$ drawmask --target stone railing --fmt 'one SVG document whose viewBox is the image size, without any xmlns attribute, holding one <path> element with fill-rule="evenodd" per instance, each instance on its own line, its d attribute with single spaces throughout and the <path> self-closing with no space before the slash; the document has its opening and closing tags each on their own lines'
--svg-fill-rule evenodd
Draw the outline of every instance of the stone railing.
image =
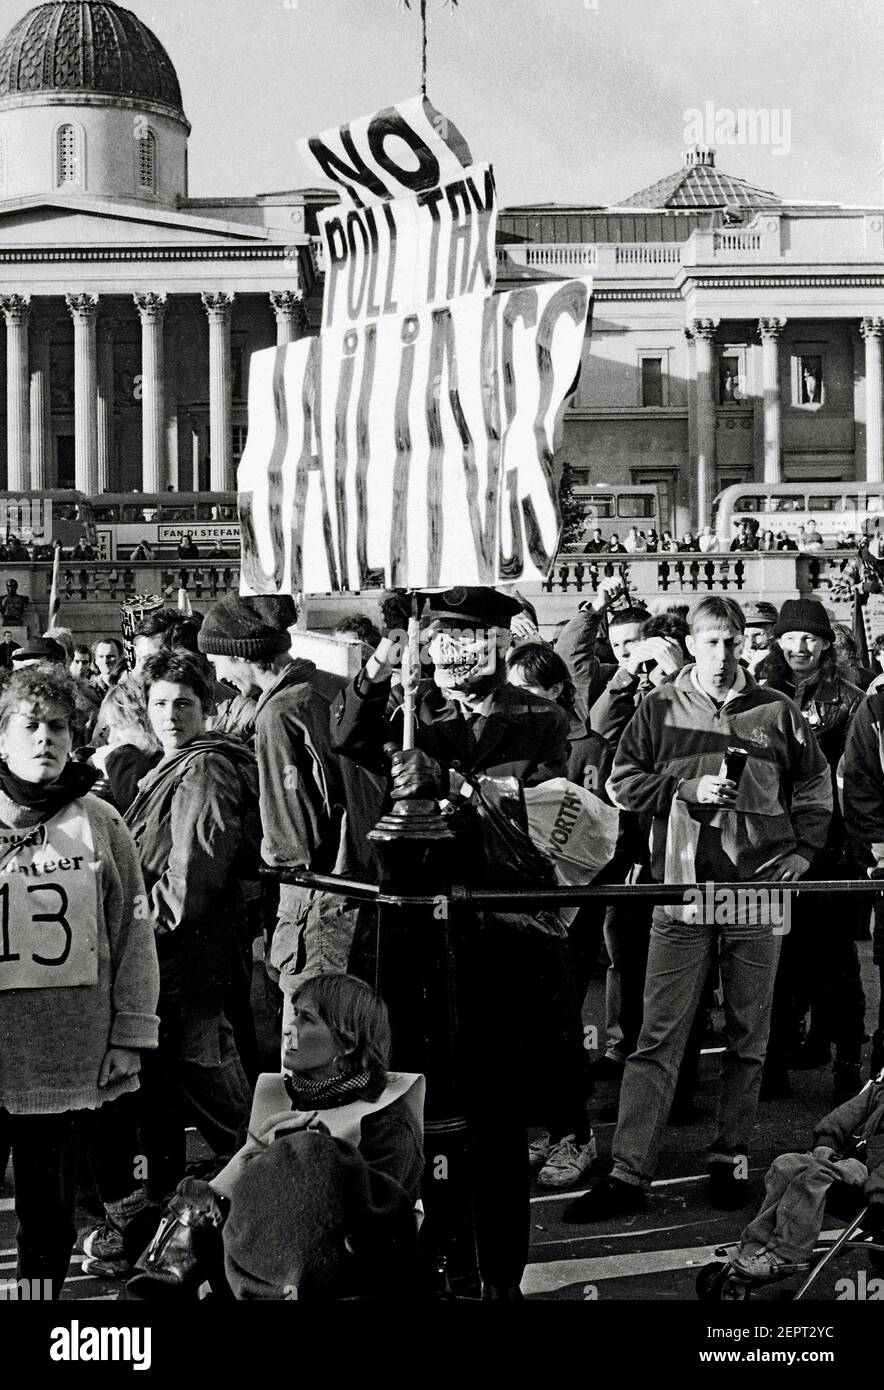
<svg viewBox="0 0 884 1390">
<path fill-rule="evenodd" d="M 714 233 L 714 250 L 716 255 L 723 254 L 734 256 L 749 253 L 753 254 L 762 251 L 762 236 L 760 232 L 752 231 L 722 231 Z"/>
<path fill-rule="evenodd" d="M 121 603 L 135 594 L 157 593 L 174 602 L 180 587 L 186 588 L 191 601 L 205 601 L 239 589 L 239 560 L 227 562 L 196 562 L 141 561 L 133 563 L 95 561 L 61 563 L 59 573 L 59 596 L 62 605 L 74 601 L 86 603 Z M 18 578 L 20 588 L 43 613 L 48 605 L 53 565 L 47 563 L 9 564 L 2 567 L 4 578 Z"/>
<path fill-rule="evenodd" d="M 656 244 L 650 243 L 640 243 L 638 244 L 617 244 L 614 249 L 614 261 L 617 266 L 634 265 L 671 265 L 680 263 L 681 249 L 679 244 L 665 243 Z"/>
<path fill-rule="evenodd" d="M 825 600 L 853 555 L 854 551 L 828 551 L 808 553 L 786 552 L 730 552 L 705 554 L 647 554 L 623 556 L 561 555 L 542 589 L 547 595 L 578 594 L 590 597 L 597 592 L 602 579 L 620 576 L 637 596 L 646 599 L 656 595 L 685 595 L 690 601 L 708 593 L 728 594 L 735 598 L 768 598 L 776 604 L 804 593 Z"/>
<path fill-rule="evenodd" d="M 543 245 L 515 244 L 497 248 L 498 270 L 505 271 L 508 261 L 513 264 L 533 269 L 593 269 L 597 263 L 597 248 L 591 245 L 581 244 L 552 243 Z"/>
<path fill-rule="evenodd" d="M 549 243 L 543 244 L 513 243 L 496 249 L 498 271 L 504 279 L 508 273 L 542 271 L 577 274 L 590 270 L 597 278 L 648 277 L 668 276 L 680 264 L 682 245 L 675 243 L 609 243 L 585 244 Z"/>
</svg>

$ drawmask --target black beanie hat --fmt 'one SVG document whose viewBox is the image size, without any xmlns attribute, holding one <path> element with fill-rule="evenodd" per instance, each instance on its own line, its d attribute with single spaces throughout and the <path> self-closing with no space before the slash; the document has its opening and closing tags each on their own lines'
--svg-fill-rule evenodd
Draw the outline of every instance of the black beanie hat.
<svg viewBox="0 0 884 1390">
<path fill-rule="evenodd" d="M 832 642 L 836 641 L 829 617 L 822 603 L 812 599 L 798 599 L 784 601 L 773 629 L 773 635 L 778 638 L 789 632 L 797 631 L 806 632 Z"/>
<path fill-rule="evenodd" d="M 267 621 L 265 616 L 253 606 L 253 600 L 235 595 L 228 595 L 211 605 L 198 634 L 198 648 L 202 653 L 237 657 L 247 660 L 269 658 L 290 648 L 291 637 L 286 630 Z M 285 614 L 280 612 L 280 617 L 284 619 Z"/>
</svg>

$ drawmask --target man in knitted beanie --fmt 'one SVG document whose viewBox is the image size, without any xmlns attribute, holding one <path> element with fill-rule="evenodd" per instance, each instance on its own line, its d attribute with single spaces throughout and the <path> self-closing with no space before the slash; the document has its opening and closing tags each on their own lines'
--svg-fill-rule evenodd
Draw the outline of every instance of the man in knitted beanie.
<svg viewBox="0 0 884 1390">
<path fill-rule="evenodd" d="M 864 1037 L 865 1001 L 856 942 L 868 908 L 840 897 L 831 901 L 831 913 L 825 900 L 795 902 L 793 913 L 799 920 L 785 948 L 778 978 L 765 1078 L 766 1089 L 786 1093 L 789 1086 L 784 1074 L 790 1033 L 795 1034 L 796 997 L 801 996 L 800 1012 L 809 986 L 812 1020 L 806 1041 L 787 1059 L 794 1065 L 811 1068 L 829 1064 L 834 1042 L 833 1095 L 838 1105 L 859 1091 L 861 1051 Z M 801 598 L 784 602 L 772 630 L 776 642 L 763 665 L 765 684 L 794 700 L 814 734 L 830 768 L 833 787 L 855 713 L 863 701 L 863 693 L 839 668 L 834 649 L 835 634 L 826 608 L 816 599 Z M 837 793 L 825 846 L 814 861 L 811 877 L 833 880 L 856 872 L 846 867 L 846 833 Z"/>
<path fill-rule="evenodd" d="M 216 677 L 255 699 L 255 753 L 258 760 L 263 860 L 272 865 L 305 867 L 320 873 L 337 873 L 360 878 L 368 871 L 367 826 L 353 823 L 352 806 L 361 804 L 348 785 L 353 776 L 362 774 L 333 750 L 330 738 L 330 703 L 313 662 L 291 657 L 289 627 L 295 620 L 296 610 L 291 598 L 225 596 L 210 607 L 199 634 L 199 647 L 215 668 Z M 270 971 L 288 994 L 297 974 L 299 981 L 316 974 L 346 970 L 357 912 L 341 899 L 291 885 L 281 885 L 277 923 L 269 959 Z"/>
</svg>

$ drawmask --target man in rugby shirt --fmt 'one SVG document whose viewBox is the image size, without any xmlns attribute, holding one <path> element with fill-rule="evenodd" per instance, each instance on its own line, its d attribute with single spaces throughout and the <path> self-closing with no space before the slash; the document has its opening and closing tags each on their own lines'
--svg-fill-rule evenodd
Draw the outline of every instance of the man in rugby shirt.
<svg viewBox="0 0 884 1390">
<path fill-rule="evenodd" d="M 744 627 L 744 614 L 732 599 L 709 595 L 691 610 L 687 643 L 695 662 L 645 698 L 622 736 L 608 786 L 613 802 L 627 810 L 651 815 L 651 867 L 653 880 L 686 882 L 685 907 L 655 907 L 646 980 L 644 1020 L 637 1048 L 625 1065 L 611 1174 L 565 1209 L 564 1220 L 578 1222 L 605 1219 L 643 1209 L 654 1172 L 682 1056 L 712 957 L 717 948 L 724 993 L 728 1047 L 723 1059 L 716 1132 L 709 1150 L 710 1200 L 722 1209 L 736 1209 L 748 1202 L 748 1144 L 756 1112 L 780 943 L 789 919 L 768 894 L 753 894 L 751 908 L 736 902 L 709 913 L 694 885 L 712 882 L 792 881 L 801 877 L 824 844 L 832 812 L 832 787 L 828 766 L 804 717 L 789 697 L 758 685 L 739 663 Z M 721 776 L 723 756 L 731 746 L 749 752 L 739 781 Z"/>
</svg>

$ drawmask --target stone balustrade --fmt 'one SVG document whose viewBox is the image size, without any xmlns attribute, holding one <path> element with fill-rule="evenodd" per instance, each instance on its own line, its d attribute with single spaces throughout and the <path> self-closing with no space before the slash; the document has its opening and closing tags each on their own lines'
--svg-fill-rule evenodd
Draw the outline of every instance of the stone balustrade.
<svg viewBox="0 0 884 1390">
<path fill-rule="evenodd" d="M 628 585 L 636 601 L 647 603 L 664 596 L 691 604 L 708 594 L 725 594 L 739 601 L 765 599 L 779 606 L 787 599 L 804 595 L 819 598 L 839 619 L 849 617 L 850 602 L 833 596 L 833 589 L 855 551 L 824 551 L 811 553 L 782 552 L 750 553 L 603 555 L 561 554 L 545 584 L 519 584 L 520 592 L 535 605 L 543 634 L 550 637 L 557 623 L 572 616 L 578 602 L 594 597 L 603 578 L 616 577 Z M 132 564 L 108 562 L 62 563 L 60 570 L 60 621 L 82 639 L 91 639 L 119 630 L 119 606 L 137 594 L 161 594 L 169 606 L 175 605 L 182 580 L 193 607 L 204 611 L 214 599 L 239 590 L 239 563 L 217 561 L 191 564 L 149 560 Z M 309 596 L 306 622 L 313 631 L 330 631 L 343 614 L 361 610 L 377 622 L 380 590 L 353 594 Z M 44 630 L 51 583 L 51 563 L 7 564 L 0 573 L 0 590 L 8 578 L 18 579 L 20 591 L 31 597 L 31 631 Z"/>
<path fill-rule="evenodd" d="M 640 597 L 682 593 L 694 599 L 708 593 L 729 594 L 734 597 L 765 598 L 776 604 L 804 593 L 825 600 L 855 552 L 851 551 L 785 552 L 715 552 L 708 554 L 683 553 L 673 554 L 657 553 L 620 556 L 563 554 L 556 562 L 552 574 L 542 587 L 547 594 L 574 593 L 589 596 L 597 592 L 601 579 L 621 576 Z"/>
<path fill-rule="evenodd" d="M 62 561 L 59 572 L 60 623 L 71 628 L 80 639 L 102 636 L 119 629 L 119 606 L 137 594 L 153 593 L 163 596 L 169 606 L 175 606 L 179 588 L 184 587 L 193 606 L 204 606 L 227 593 L 239 591 L 239 560 L 189 563 L 163 560 L 131 563 L 95 561 L 80 562 Z M 8 564 L 0 566 L 0 587 L 10 578 L 18 579 L 20 591 L 30 598 L 29 625 L 32 631 L 42 631 L 45 626 L 51 586 L 52 563 Z"/>
</svg>

